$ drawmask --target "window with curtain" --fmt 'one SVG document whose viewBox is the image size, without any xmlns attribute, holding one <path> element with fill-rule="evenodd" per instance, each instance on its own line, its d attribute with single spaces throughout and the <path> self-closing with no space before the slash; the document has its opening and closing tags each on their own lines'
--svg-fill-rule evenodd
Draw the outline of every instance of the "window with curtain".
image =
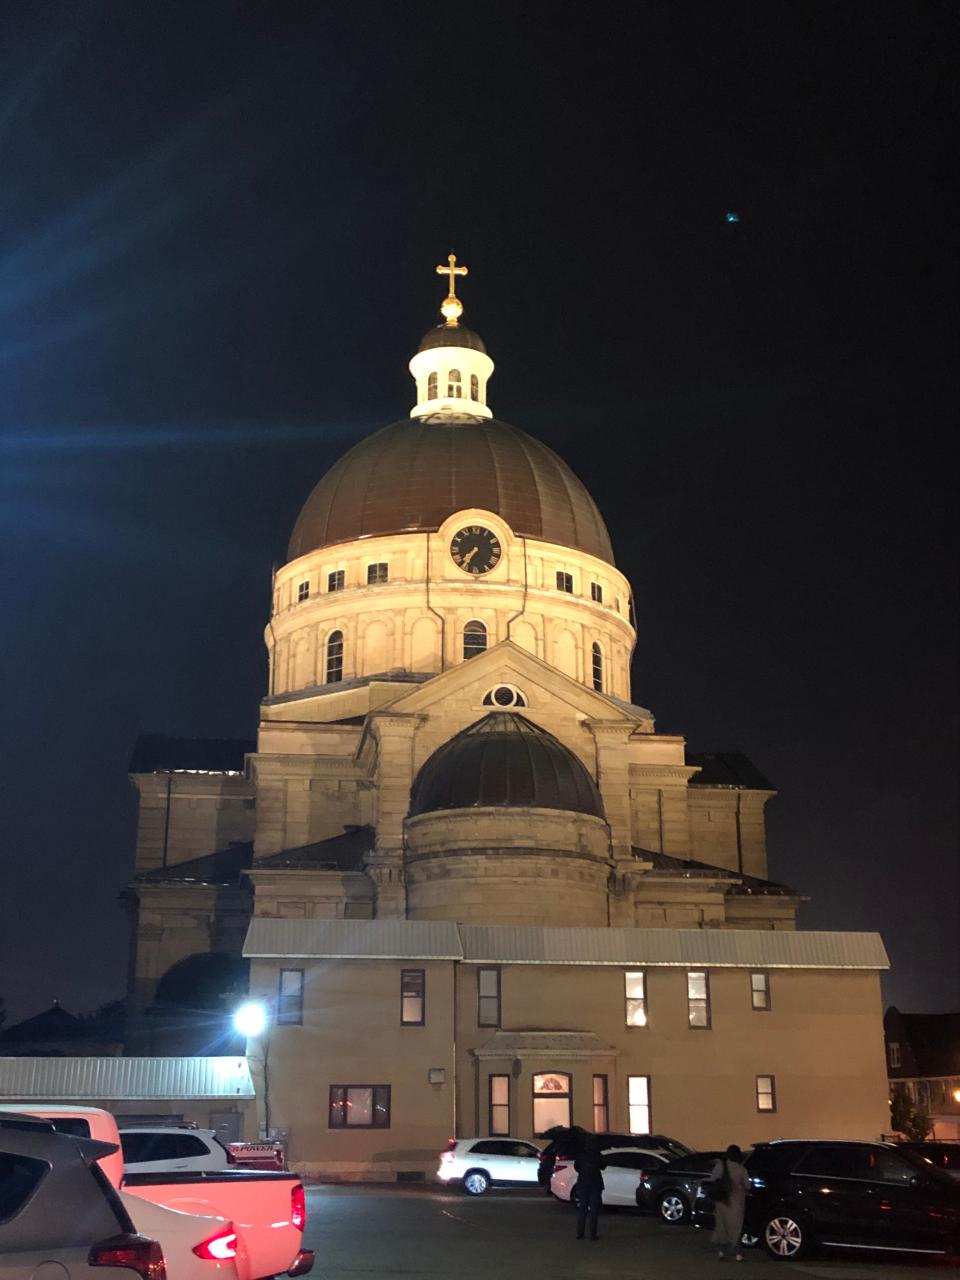
<svg viewBox="0 0 960 1280">
<path fill-rule="evenodd" d="M 506 1074 L 496 1074 L 489 1077 L 489 1134 L 494 1135 L 507 1135 L 510 1131 L 509 1096 L 510 1086 L 510 1077 Z"/>
<path fill-rule="evenodd" d="M 571 1093 L 570 1084 L 571 1078 L 567 1073 L 547 1072 L 533 1075 L 533 1126 L 535 1135 L 542 1135 L 549 1129 L 558 1125 L 568 1129 L 571 1122 Z"/>
<path fill-rule="evenodd" d="M 277 1010 L 277 1025 L 303 1025 L 303 988 L 304 974 L 302 969 L 281 969 L 279 975 Z"/>
<path fill-rule="evenodd" d="M 649 1134 L 651 1130 L 650 1095 L 650 1080 L 648 1076 L 628 1076 L 628 1108 L 629 1128 L 630 1134 Z"/>
<path fill-rule="evenodd" d="M 711 1018 L 708 974 L 704 971 L 690 971 L 687 975 L 688 999 L 688 1026 L 693 1029 L 709 1029 L 711 1025 Z"/>
<path fill-rule="evenodd" d="M 638 1027 L 645 1027 L 647 1023 L 647 1015 L 645 989 L 645 971 L 626 971 L 625 976 L 625 1020 L 627 1026 Z"/>
<path fill-rule="evenodd" d="M 343 663 L 344 647 L 342 631 L 336 630 L 329 635 L 326 646 L 326 683 L 332 683 L 341 681 L 343 677 Z"/>
<path fill-rule="evenodd" d="M 463 641 L 463 659 L 469 659 L 485 651 L 487 647 L 487 627 L 480 621 L 474 620 L 467 623 L 464 628 Z"/>
<path fill-rule="evenodd" d="M 594 1074 L 593 1079 L 593 1129 L 595 1133 L 601 1133 L 609 1130 L 608 1084 L 608 1078 L 606 1074 Z"/>
<path fill-rule="evenodd" d="M 401 1026 L 425 1026 L 425 969 L 403 969 L 401 973 Z"/>
</svg>

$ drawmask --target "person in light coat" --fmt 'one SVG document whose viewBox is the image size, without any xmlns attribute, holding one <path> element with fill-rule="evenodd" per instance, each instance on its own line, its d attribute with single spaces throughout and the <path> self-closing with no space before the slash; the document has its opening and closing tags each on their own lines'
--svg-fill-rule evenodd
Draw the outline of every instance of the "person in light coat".
<svg viewBox="0 0 960 1280">
<path fill-rule="evenodd" d="M 720 1182 L 725 1176 L 729 1186 L 729 1195 L 725 1202 L 714 1201 L 715 1224 L 712 1240 L 718 1247 L 720 1260 L 726 1260 L 732 1256 L 738 1262 L 743 1260 L 741 1246 L 746 1196 L 749 1184 L 749 1177 L 743 1164 L 741 1148 L 731 1144 L 722 1158 L 716 1162 L 711 1173 L 711 1181 Z"/>
</svg>

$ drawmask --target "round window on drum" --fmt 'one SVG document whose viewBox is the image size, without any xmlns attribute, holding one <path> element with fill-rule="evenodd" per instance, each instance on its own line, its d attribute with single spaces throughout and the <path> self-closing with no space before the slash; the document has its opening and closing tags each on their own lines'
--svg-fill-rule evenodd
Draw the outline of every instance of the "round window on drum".
<svg viewBox="0 0 960 1280">
<path fill-rule="evenodd" d="M 525 707 L 527 703 L 524 694 L 515 686 L 504 684 L 493 687 L 485 694 L 481 704 L 485 706 L 491 706 L 504 709 L 511 707 Z"/>
</svg>

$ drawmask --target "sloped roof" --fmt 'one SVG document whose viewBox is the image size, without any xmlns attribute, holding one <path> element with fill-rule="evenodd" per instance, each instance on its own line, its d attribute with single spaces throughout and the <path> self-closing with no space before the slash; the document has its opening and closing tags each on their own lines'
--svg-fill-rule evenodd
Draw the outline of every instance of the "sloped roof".
<svg viewBox="0 0 960 1280">
<path fill-rule="evenodd" d="M 56 1000 L 50 1008 L 8 1027 L 0 1033 L 0 1043 L 20 1043 L 45 1040 L 51 1041 L 82 1037 L 91 1033 L 85 1029 L 81 1020 L 64 1009 Z"/>
<path fill-rule="evenodd" d="M 0 1057 L 0 1100 L 15 1101 L 40 1098 L 51 1101 L 145 1099 L 252 1098 L 256 1095 L 246 1057 L 64 1057 Z"/>
<path fill-rule="evenodd" d="M 136 877 L 136 883 L 194 882 L 208 884 L 238 884 L 243 871 L 251 866 L 253 859 L 253 844 L 249 842 L 235 842 L 224 849 L 142 873 Z"/>
<path fill-rule="evenodd" d="M 146 734 L 138 737 L 131 758 L 128 771 L 134 774 L 174 771 L 178 770 L 217 773 L 242 773 L 244 769 L 244 756 L 257 750 L 254 740 L 193 738 L 180 738 L 157 734 Z"/>
<path fill-rule="evenodd" d="M 736 967 L 884 970 L 890 964 L 878 933 L 704 929 L 559 928 L 460 925 L 447 921 L 359 920 L 311 920 L 255 917 L 249 926 L 243 953 L 248 958 L 446 959 L 480 963 Z"/>
<path fill-rule="evenodd" d="M 785 885 L 736 871 L 689 859 L 684 859 L 657 851 L 650 851 L 634 848 L 633 855 L 654 863 L 654 871 L 659 871 L 706 879 L 711 877 L 728 879 L 734 882 L 729 891 L 733 893 L 742 893 L 797 896 L 797 891 Z"/>
<path fill-rule="evenodd" d="M 250 869 L 257 871 L 263 869 L 296 869 L 354 871 L 361 871 L 363 855 L 375 847 L 375 830 L 371 825 L 347 828 L 341 833 L 328 839 L 289 849 L 257 859 Z"/>
<path fill-rule="evenodd" d="M 690 779 L 690 787 L 728 787 L 740 789 L 774 791 L 774 786 L 754 765 L 745 754 L 733 752 L 693 753 L 686 751 L 686 765 L 701 767 L 701 772 Z"/>
</svg>

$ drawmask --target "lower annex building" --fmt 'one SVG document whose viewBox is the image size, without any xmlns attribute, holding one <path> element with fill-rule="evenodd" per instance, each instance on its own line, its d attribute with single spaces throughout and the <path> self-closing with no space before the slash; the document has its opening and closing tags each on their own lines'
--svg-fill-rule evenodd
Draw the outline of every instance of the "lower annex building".
<svg viewBox="0 0 960 1280">
<path fill-rule="evenodd" d="M 878 935 L 797 931 L 798 894 L 768 879 L 764 810 L 773 788 L 743 755 L 690 755 L 682 737 L 657 733 L 653 713 L 632 701 L 629 672 L 637 625 L 630 585 L 618 569 L 599 507 L 567 465 L 545 445 L 491 415 L 486 388 L 494 366 L 480 338 L 462 323 L 453 258 L 441 323 L 428 332 L 409 365 L 417 387 L 411 415 L 355 445 L 319 482 L 304 504 L 276 579 L 265 637 L 270 673 L 255 744 L 141 738 L 130 769 L 139 797 L 132 1002 L 141 1017 L 134 1051 L 184 1052 L 163 1012 L 165 995 L 204 965 L 249 960 L 249 989 L 269 1010 L 268 1032 L 247 1046 L 262 1127 L 285 1134 L 293 1166 L 330 1177 L 378 1177 L 434 1171 L 437 1153 L 452 1134 L 534 1136 L 556 1122 L 642 1134 L 656 1129 L 703 1148 L 780 1136 L 876 1137 L 888 1125 L 879 974 L 888 964 Z"/>
</svg>

